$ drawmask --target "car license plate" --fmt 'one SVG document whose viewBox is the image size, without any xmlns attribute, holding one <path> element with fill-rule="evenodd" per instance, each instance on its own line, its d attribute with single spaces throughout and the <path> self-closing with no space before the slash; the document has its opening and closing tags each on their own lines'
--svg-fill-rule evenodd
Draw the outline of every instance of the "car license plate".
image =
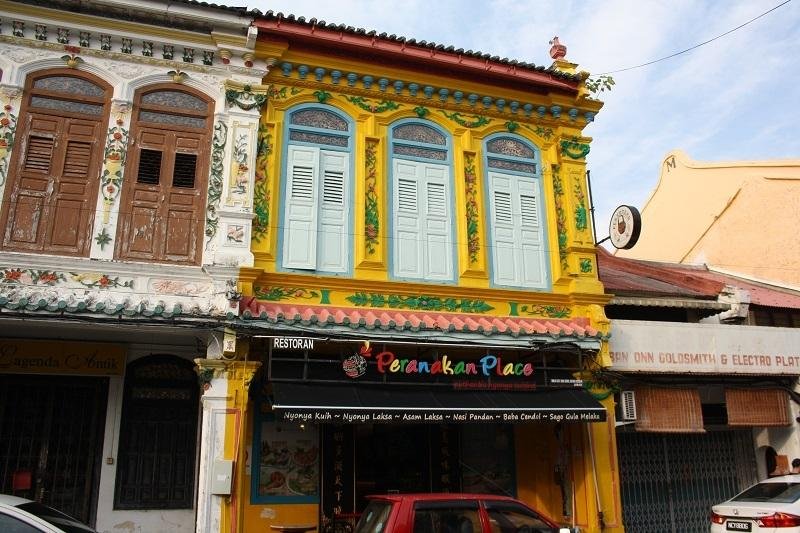
<svg viewBox="0 0 800 533">
<path fill-rule="evenodd" d="M 752 526 L 751 522 L 735 521 L 731 521 L 727 521 L 726 529 L 729 531 L 752 531 Z"/>
</svg>

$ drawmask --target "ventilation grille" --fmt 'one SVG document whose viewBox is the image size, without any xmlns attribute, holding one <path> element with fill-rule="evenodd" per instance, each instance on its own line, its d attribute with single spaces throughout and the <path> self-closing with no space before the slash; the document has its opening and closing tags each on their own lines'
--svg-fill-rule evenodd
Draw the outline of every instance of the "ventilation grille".
<svg viewBox="0 0 800 533">
<path fill-rule="evenodd" d="M 54 144 L 54 138 L 38 137 L 31 136 L 28 142 L 28 151 L 25 163 L 24 170 L 29 171 L 43 173 L 49 173 Z"/>
<path fill-rule="evenodd" d="M 173 176 L 173 187 L 188 188 L 195 188 L 195 181 L 197 158 L 197 154 L 177 153 L 175 159 L 175 164 Z"/>
<path fill-rule="evenodd" d="M 513 224 L 512 208 L 511 201 L 511 195 L 507 192 L 495 191 L 494 196 L 495 213 L 494 214 L 496 223 Z"/>
<path fill-rule="evenodd" d="M 92 143 L 86 142 L 69 141 L 66 150 L 64 166 L 64 176 L 75 178 L 88 178 L 89 167 L 91 156 Z"/>
<path fill-rule="evenodd" d="M 304 200 L 313 201 L 313 168 L 305 166 L 295 165 L 292 170 L 291 196 L 293 200 L 301 199 Z"/>
<path fill-rule="evenodd" d="M 637 420 L 636 411 L 635 395 L 633 390 L 620 391 L 620 409 L 621 419 L 624 421 L 633 421 Z"/>
<path fill-rule="evenodd" d="M 162 151 L 143 149 L 140 152 L 140 157 L 137 178 L 137 183 L 152 185 L 158 185 L 160 180 L 160 172 L 162 156 Z"/>
<path fill-rule="evenodd" d="M 399 210 L 415 212 L 417 211 L 417 184 L 415 181 L 411 180 L 400 179 L 398 183 L 398 204 Z"/>
<path fill-rule="evenodd" d="M 522 226 L 538 226 L 538 216 L 537 205 L 535 196 L 522 195 L 520 198 L 521 208 L 521 220 Z"/>
<path fill-rule="evenodd" d="M 429 215 L 446 216 L 447 211 L 446 206 L 445 189 L 444 184 L 438 183 L 427 183 L 427 210 Z"/>
<path fill-rule="evenodd" d="M 323 201 L 327 203 L 339 205 L 344 205 L 344 173 L 340 171 L 325 170 L 323 178 Z"/>
</svg>

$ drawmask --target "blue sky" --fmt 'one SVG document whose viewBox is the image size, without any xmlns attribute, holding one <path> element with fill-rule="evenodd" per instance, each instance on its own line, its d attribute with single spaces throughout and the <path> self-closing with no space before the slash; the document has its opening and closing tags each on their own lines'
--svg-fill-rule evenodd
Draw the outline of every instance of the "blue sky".
<svg viewBox="0 0 800 533">
<path fill-rule="evenodd" d="M 594 139 L 586 164 L 591 171 L 598 240 L 606 236 L 610 214 L 617 205 L 628 204 L 641 208 L 656 185 L 661 162 L 669 150 L 680 149 L 697 161 L 800 159 L 800 0 L 794 0 L 743 28 L 688 53 L 643 68 L 612 74 L 617 84 L 601 96 L 606 105 L 585 132 Z M 672 54 L 723 33 L 780 4 L 785 0 L 460 0 L 406 0 L 401 3 L 358 0 L 262 0 L 249 2 L 248 7 L 334 22 L 479 51 L 545 66 L 551 64 L 548 41 L 556 34 L 568 48 L 567 59 L 594 74 L 633 66 Z"/>
</svg>

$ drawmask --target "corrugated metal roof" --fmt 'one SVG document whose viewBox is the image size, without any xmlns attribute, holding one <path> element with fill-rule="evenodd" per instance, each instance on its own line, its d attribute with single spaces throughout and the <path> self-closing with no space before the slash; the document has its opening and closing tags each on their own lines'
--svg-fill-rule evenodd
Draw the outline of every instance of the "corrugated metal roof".
<svg viewBox="0 0 800 533">
<path fill-rule="evenodd" d="M 749 292 L 751 305 L 770 307 L 800 309 L 800 291 L 763 282 L 754 281 L 730 274 L 710 270 L 706 265 L 691 265 L 630 259 L 611 255 L 606 249 L 597 246 L 598 275 L 607 292 L 620 296 L 643 296 L 668 298 L 689 297 L 714 303 L 728 285 Z"/>
</svg>

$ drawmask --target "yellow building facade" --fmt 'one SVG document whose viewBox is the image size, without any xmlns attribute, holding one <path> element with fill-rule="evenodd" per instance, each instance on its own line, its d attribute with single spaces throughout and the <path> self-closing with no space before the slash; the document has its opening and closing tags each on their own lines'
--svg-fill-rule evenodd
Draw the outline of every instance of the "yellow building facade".
<svg viewBox="0 0 800 533">
<path fill-rule="evenodd" d="M 555 38 L 552 67 L 545 68 L 422 42 L 269 14 L 253 23 L 260 29 L 254 56 L 271 66 L 262 86 L 238 88 L 264 103 L 258 137 L 250 242 L 255 263 L 239 269 L 237 342 L 228 347 L 229 361 L 197 360 L 210 376 L 225 376 L 219 424 L 224 427 L 223 459 L 233 460 L 233 485 L 218 507 L 220 531 L 253 531 L 295 524 L 329 532 L 336 522 L 354 524 L 368 494 L 383 492 L 492 492 L 513 495 L 560 523 L 590 531 L 622 531 L 612 395 L 591 377 L 609 364 L 603 287 L 598 280 L 585 167 L 591 139 L 581 133 L 602 106 L 585 88 L 586 74 L 564 59 L 565 50 Z"/>
</svg>

